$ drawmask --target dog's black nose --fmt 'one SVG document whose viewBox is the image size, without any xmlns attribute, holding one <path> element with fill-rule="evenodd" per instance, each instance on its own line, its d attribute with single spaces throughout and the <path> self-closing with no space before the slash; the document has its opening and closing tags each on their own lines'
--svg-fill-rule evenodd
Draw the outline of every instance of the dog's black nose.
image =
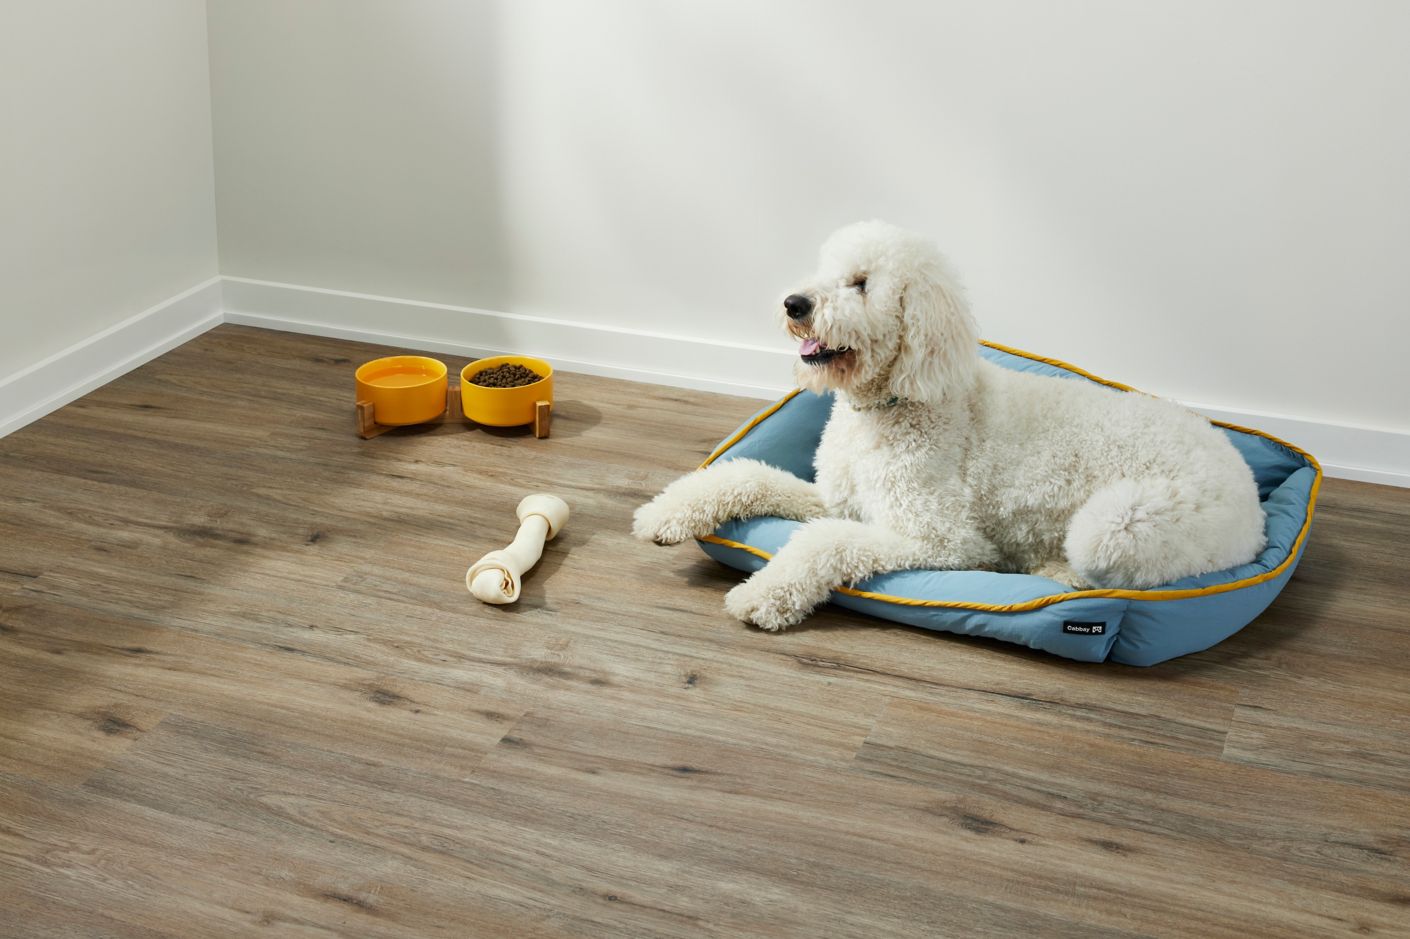
<svg viewBox="0 0 1410 939">
<path fill-rule="evenodd" d="M 811 299 L 803 295 L 796 294 L 785 297 L 784 304 L 788 317 L 795 320 L 801 319 L 809 315 L 813 309 L 813 303 Z"/>
</svg>

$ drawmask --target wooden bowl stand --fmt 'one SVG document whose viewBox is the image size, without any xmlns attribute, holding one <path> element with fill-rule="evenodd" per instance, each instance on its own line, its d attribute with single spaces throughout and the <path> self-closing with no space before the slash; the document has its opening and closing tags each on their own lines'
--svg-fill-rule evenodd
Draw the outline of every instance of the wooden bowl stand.
<svg viewBox="0 0 1410 939">
<path fill-rule="evenodd" d="M 419 426 L 466 421 L 459 386 L 451 383 L 447 388 L 447 404 L 445 410 L 436 417 L 416 425 L 384 425 L 376 423 L 373 403 L 360 400 L 356 402 L 356 432 L 363 439 L 370 439 L 401 426 Z M 542 439 L 550 436 L 551 402 L 537 400 L 532 425 L 535 438 Z"/>
</svg>

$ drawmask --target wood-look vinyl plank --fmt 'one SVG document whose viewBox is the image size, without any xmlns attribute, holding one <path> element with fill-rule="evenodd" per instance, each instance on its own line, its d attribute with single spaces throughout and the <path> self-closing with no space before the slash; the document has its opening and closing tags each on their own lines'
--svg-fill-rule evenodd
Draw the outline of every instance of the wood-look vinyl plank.
<svg viewBox="0 0 1410 939">
<path fill-rule="evenodd" d="M 761 407 L 753 400 L 559 373 L 552 437 L 458 425 L 403 429 L 366 442 L 353 435 L 353 367 L 390 348 L 222 325 L 0 442 L 0 936 L 596 937 L 1231 936 L 1410 935 L 1410 693 L 1410 589 L 1402 554 L 1410 539 L 1410 491 L 1328 479 L 1302 565 L 1277 602 L 1249 627 L 1213 649 L 1148 669 L 1074 663 L 995 641 L 930 633 L 828 608 L 783 635 L 743 627 L 722 611 L 722 594 L 740 578 L 687 545 L 665 550 L 630 538 L 631 511 Z M 535 490 L 563 495 L 573 514 L 509 607 L 484 606 L 465 591 L 465 567 L 513 538 L 517 500 Z"/>
</svg>

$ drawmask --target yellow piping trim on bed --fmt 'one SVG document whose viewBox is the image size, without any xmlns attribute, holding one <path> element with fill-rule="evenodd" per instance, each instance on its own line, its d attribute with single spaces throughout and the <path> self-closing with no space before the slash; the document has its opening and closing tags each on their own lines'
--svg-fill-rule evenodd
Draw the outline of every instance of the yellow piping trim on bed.
<svg viewBox="0 0 1410 939">
<path fill-rule="evenodd" d="M 1057 359 L 1041 356 L 985 340 L 980 340 L 980 344 L 995 350 L 1057 367 L 1072 372 L 1097 383 L 1124 391 L 1130 392 L 1139 390 L 1125 384 L 1097 376 L 1079 367 Z"/>
<path fill-rule="evenodd" d="M 1315 477 L 1310 490 L 1306 517 L 1286 559 L 1276 567 L 1263 573 L 1239 580 L 1205 587 L 1168 590 L 1094 589 L 1051 595 L 1013 604 L 992 604 L 964 601 L 925 600 L 887 595 L 844 586 L 834 588 L 837 593 L 906 606 L 946 608 L 1008 613 L 1027 612 L 1065 601 L 1085 599 L 1119 599 L 1153 601 L 1180 600 L 1219 594 L 1257 585 L 1276 578 L 1297 559 L 1309 531 L 1323 475 L 1320 463 L 1307 451 L 1265 432 L 1220 421 L 1209 420 L 1214 425 L 1267 439 L 1305 458 L 1315 470 Z M 1143 393 L 1132 387 L 1096 376 L 1069 363 L 982 340 L 983 345 L 999 351 L 1058 367 L 1099 383 L 1122 391 Z M 726 452 L 755 427 L 776 412 L 802 390 L 795 389 L 757 416 L 718 447 L 700 467 L 706 467 Z M 741 550 L 767 561 L 774 555 L 760 549 L 711 534 L 697 540 Z"/>
<path fill-rule="evenodd" d="M 732 447 L 757 426 L 775 413 L 794 397 L 801 393 L 802 389 L 794 389 L 769 407 L 757 415 L 717 447 L 698 468 L 703 469 Z"/>
</svg>

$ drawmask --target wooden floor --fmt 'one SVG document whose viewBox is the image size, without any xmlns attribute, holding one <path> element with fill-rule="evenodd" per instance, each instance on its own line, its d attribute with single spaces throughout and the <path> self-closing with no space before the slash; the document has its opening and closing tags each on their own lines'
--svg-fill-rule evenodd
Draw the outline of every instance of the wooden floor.
<svg viewBox="0 0 1410 939">
<path fill-rule="evenodd" d="M 653 549 L 628 537 L 630 512 L 758 407 L 750 400 L 561 374 L 552 438 L 444 426 L 361 441 L 352 434 L 352 368 L 378 347 L 223 326 L 0 442 L 0 935 L 18 937 L 154 936 L 455 937 L 1410 935 L 1410 491 L 1328 480 L 1303 565 L 1271 611 L 1221 647 L 1151 669 L 1083 665 L 988 641 L 936 635 L 830 610 L 783 636 L 752 631 L 724 615 L 720 598 L 737 577 L 689 546 Z M 516 500 L 535 489 L 562 494 L 574 515 L 510 608 L 482 606 L 463 587 L 467 564 L 513 536 Z"/>
</svg>

